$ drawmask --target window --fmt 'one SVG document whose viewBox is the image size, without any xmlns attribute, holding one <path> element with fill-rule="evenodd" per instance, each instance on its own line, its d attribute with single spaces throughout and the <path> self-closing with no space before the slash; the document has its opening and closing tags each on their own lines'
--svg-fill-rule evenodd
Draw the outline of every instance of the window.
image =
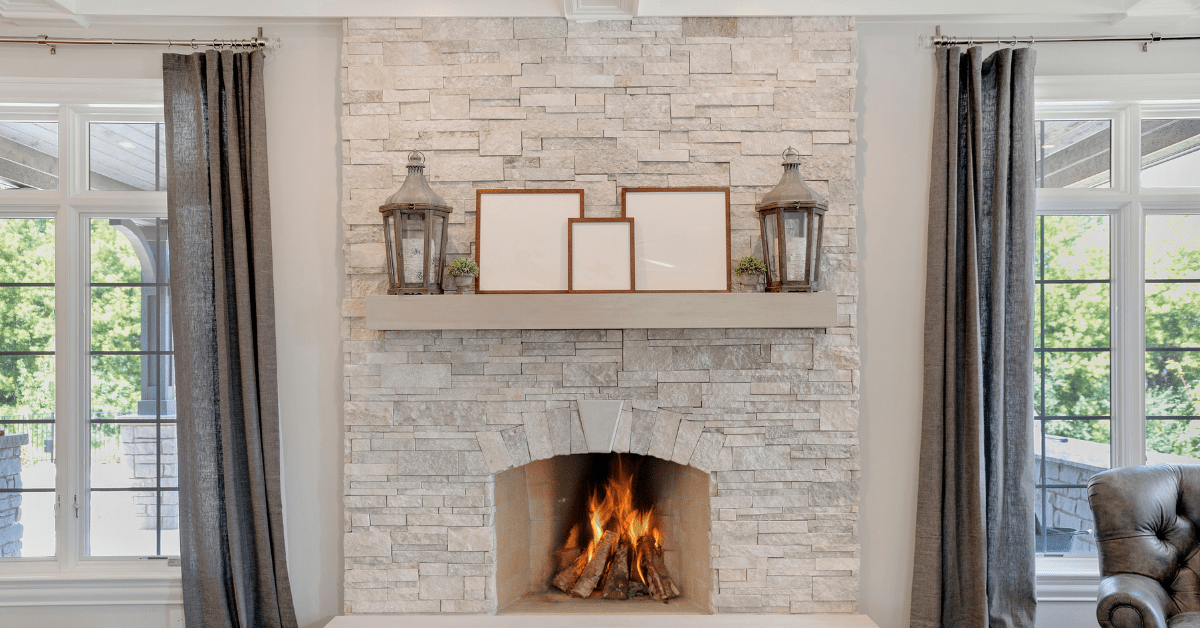
<svg viewBox="0 0 1200 628">
<path fill-rule="evenodd" d="M 179 554 L 173 348 L 170 327 L 170 272 L 167 247 L 165 145 L 161 103 L 152 102 L 157 89 L 132 90 L 150 102 L 116 105 L 74 102 L 89 95 L 89 89 L 64 90 L 54 102 L 0 104 L 0 430 L 0 552 L 6 573 L 48 574 L 132 568 L 144 572 L 167 568 L 165 558 Z M 96 87 L 93 92 L 126 102 L 131 93 Z"/>
<path fill-rule="evenodd" d="M 1090 475 L 1106 468 L 1158 462 L 1200 464 L 1200 102 L 1161 102 L 1039 103 L 1036 123 L 1038 202 L 1036 223 L 1035 384 L 1035 430 L 1037 551 L 1046 558 L 1096 553 L 1086 487 Z M 1095 559 L 1086 561 L 1094 572 Z"/>
</svg>

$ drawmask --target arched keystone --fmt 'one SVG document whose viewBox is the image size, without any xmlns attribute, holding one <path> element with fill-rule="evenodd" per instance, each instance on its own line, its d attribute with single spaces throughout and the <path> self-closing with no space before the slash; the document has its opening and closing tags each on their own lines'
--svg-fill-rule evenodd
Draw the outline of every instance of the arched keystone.
<svg viewBox="0 0 1200 628">
<path fill-rule="evenodd" d="M 622 414 L 624 404 L 624 400 L 579 400 L 578 404 L 579 412 L 588 453 L 612 453 L 618 425 Z"/>
</svg>

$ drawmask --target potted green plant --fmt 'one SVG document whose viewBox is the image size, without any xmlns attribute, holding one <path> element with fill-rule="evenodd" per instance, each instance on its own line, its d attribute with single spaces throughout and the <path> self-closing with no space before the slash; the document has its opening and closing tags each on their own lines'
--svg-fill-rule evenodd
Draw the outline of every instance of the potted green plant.
<svg viewBox="0 0 1200 628">
<path fill-rule="evenodd" d="M 760 258 L 747 256 L 740 259 L 734 269 L 735 274 L 739 276 L 742 286 L 742 291 L 747 292 L 754 292 L 759 291 L 766 268 L 764 263 Z"/>
<path fill-rule="evenodd" d="M 475 278 L 479 273 L 479 266 L 473 259 L 463 257 L 453 260 L 448 267 L 447 271 L 453 277 L 459 294 L 474 294 L 472 288 Z"/>
</svg>

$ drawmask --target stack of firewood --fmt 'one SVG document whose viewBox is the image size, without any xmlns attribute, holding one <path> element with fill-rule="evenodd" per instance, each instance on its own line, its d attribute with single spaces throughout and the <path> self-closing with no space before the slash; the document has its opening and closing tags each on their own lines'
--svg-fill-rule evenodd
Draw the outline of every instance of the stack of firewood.
<svg viewBox="0 0 1200 628">
<path fill-rule="evenodd" d="M 584 549 L 572 544 L 577 535 L 572 534 L 568 546 L 558 551 L 558 572 L 551 582 L 552 586 L 573 596 L 587 598 L 598 592 L 605 599 L 626 599 L 644 596 L 663 601 L 681 594 L 673 582 L 663 560 L 662 548 L 648 535 L 640 538 L 635 549 L 627 539 L 607 530 L 600 539 L 590 560 Z M 640 572 L 644 577 L 644 583 L 637 577 Z"/>
</svg>

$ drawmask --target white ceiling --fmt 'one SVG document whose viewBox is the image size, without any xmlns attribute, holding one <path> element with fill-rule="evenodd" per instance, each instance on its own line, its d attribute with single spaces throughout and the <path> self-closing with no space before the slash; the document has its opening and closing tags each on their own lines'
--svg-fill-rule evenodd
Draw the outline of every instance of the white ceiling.
<svg viewBox="0 0 1200 628">
<path fill-rule="evenodd" d="M 7 22 L 25 26 L 37 26 L 46 24 L 87 26 L 92 20 L 144 22 L 156 18 L 222 17 L 237 18 L 310 18 L 439 16 L 456 17 L 564 16 L 579 19 L 607 19 L 636 16 L 759 16 L 782 15 L 845 15 L 881 19 L 936 19 L 949 22 L 962 21 L 1022 23 L 1086 22 L 1115 24 L 1127 20 L 1162 20 L 1194 18 L 1200 11 L 1200 0 L 474 0 L 0 0 L 0 17 Z"/>
</svg>

